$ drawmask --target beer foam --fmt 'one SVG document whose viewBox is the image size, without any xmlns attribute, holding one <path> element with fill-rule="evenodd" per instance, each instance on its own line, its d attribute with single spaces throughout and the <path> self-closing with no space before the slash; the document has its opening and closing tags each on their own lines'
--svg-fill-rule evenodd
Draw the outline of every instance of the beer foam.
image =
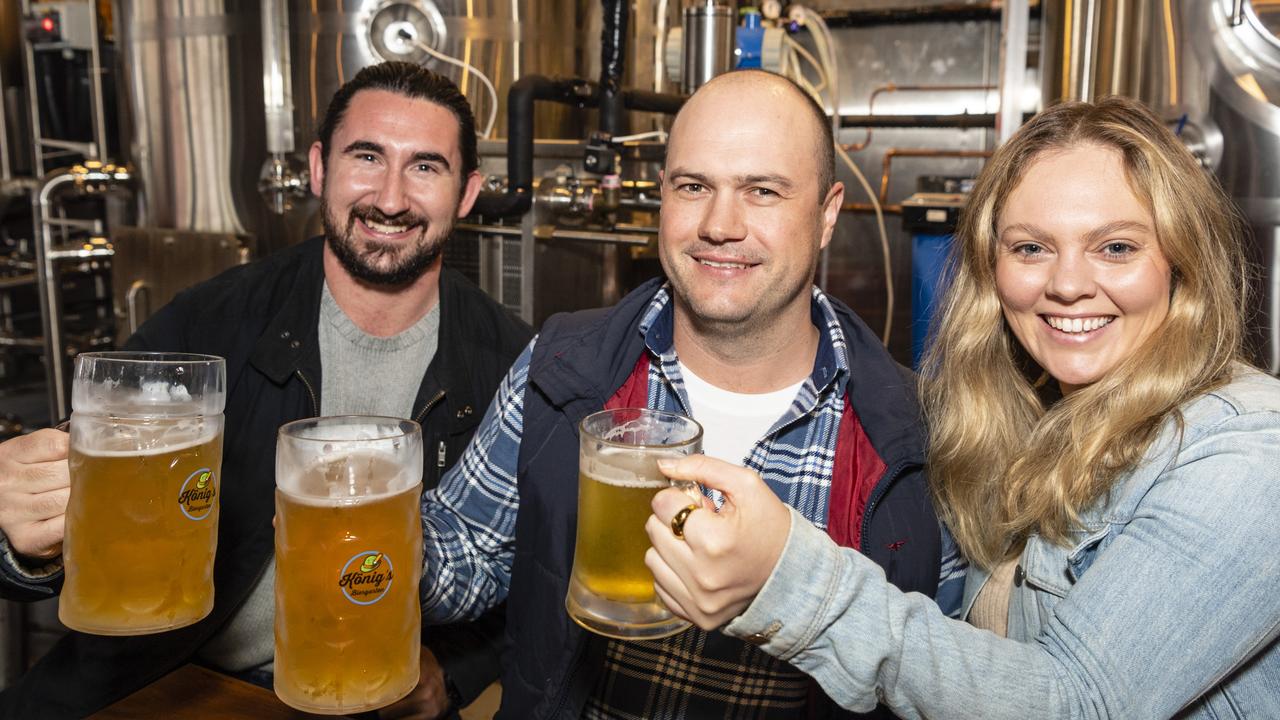
<svg viewBox="0 0 1280 720">
<path fill-rule="evenodd" d="M 643 415 L 602 432 L 599 437 L 607 442 L 629 445 L 642 445 L 649 446 L 678 445 L 686 443 L 691 439 L 688 427 L 673 423 L 665 418 Z"/>
<path fill-rule="evenodd" d="M 668 454 L 657 454 L 651 451 L 601 449 L 593 456 L 580 460 L 580 469 L 583 474 L 599 482 L 618 487 L 641 488 L 660 488 L 670 484 L 657 468 L 656 461 L 662 457 L 679 457 Z"/>
<path fill-rule="evenodd" d="M 616 487 L 639 489 L 658 489 L 667 487 L 671 484 L 667 479 L 655 480 L 628 473 L 629 477 L 608 477 L 595 472 L 583 472 L 584 476 L 599 483 Z"/>
<path fill-rule="evenodd" d="M 314 505 L 333 505 L 389 497 L 410 489 L 421 481 L 421 466 L 406 466 L 397 461 L 397 455 L 377 451 L 344 452 L 339 448 L 330 448 L 330 452 L 299 468 L 277 465 L 277 488 L 299 501 Z"/>
<path fill-rule="evenodd" d="M 77 453 L 97 457 L 135 457 L 159 455 L 190 449 L 210 442 L 221 432 L 221 422 L 193 420 L 161 421 L 145 424 L 123 422 L 92 416 L 84 417 L 77 413 L 72 415 L 72 443 Z"/>
<path fill-rule="evenodd" d="M 395 488 L 382 493 L 344 497 L 321 497 L 297 493 L 294 488 L 288 488 L 277 485 L 277 489 L 288 498 L 289 503 L 310 507 L 323 508 L 331 508 L 349 506 L 356 506 L 361 504 L 381 501 L 407 493 L 417 491 L 415 487 L 407 487 Z"/>
</svg>

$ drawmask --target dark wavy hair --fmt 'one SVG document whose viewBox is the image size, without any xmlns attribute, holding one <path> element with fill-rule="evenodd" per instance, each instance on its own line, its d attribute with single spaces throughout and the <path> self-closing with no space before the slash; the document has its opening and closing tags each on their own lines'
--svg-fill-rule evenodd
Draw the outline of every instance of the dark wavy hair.
<svg viewBox="0 0 1280 720">
<path fill-rule="evenodd" d="M 338 90 L 331 100 L 318 131 L 323 161 L 327 160 L 333 133 L 341 122 L 353 97 L 362 90 L 383 90 L 410 98 L 429 101 L 449 111 L 459 123 L 459 148 L 462 162 L 461 175 L 464 179 L 477 169 L 478 163 L 474 114 L 468 101 L 453 81 L 446 77 L 416 64 L 398 61 L 388 61 L 364 68 Z"/>
</svg>

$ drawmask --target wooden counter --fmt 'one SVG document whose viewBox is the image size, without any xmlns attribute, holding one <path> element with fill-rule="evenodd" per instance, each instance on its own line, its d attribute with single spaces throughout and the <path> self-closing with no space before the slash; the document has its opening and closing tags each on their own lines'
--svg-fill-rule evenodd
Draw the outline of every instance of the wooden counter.
<svg viewBox="0 0 1280 720">
<path fill-rule="evenodd" d="M 272 691 L 189 663 L 91 717 L 97 720 L 142 720 L 180 717 L 195 720 L 228 720 L 244 718 L 259 720 L 297 720 L 301 718 L 336 717 L 307 714 L 289 707 L 279 700 Z"/>
</svg>

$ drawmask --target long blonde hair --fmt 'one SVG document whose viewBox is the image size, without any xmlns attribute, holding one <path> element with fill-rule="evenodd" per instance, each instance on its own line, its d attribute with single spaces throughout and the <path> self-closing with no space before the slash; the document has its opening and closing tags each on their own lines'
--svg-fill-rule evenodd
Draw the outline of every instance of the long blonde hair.
<svg viewBox="0 0 1280 720">
<path fill-rule="evenodd" d="M 948 270 L 948 283 L 922 368 L 922 397 L 929 428 L 929 475 L 937 506 L 969 560 L 987 569 L 1020 550 L 1031 533 L 1063 545 L 1083 510 L 1105 494 L 1118 475 L 1139 462 L 1164 419 L 1186 401 L 1228 381 L 1232 362 L 1241 357 L 1246 266 L 1240 245 L 1242 224 L 1215 181 L 1162 123 L 1136 101 L 1116 97 L 1089 103 L 1062 103 L 1037 115 L 994 155 L 980 175 L 960 222 Z M 1120 152 L 1129 186 L 1153 217 L 1159 245 L 1172 269 L 1170 308 L 1165 321 L 1135 353 L 1096 382 L 1056 401 L 1044 402 L 1033 385 L 1042 372 L 1028 356 L 1004 320 L 995 282 L 997 223 L 1004 202 L 1041 154 L 1090 143 Z"/>
</svg>

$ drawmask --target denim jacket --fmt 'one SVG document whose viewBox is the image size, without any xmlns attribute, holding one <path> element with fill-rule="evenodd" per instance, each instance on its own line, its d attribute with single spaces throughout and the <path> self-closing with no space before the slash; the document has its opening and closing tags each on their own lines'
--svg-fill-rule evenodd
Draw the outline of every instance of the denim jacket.
<svg viewBox="0 0 1280 720">
<path fill-rule="evenodd" d="M 1020 558 L 1010 601 L 1007 639 L 945 616 L 933 602 L 918 594 L 905 594 L 885 583 L 880 569 L 857 553 L 834 546 L 823 533 L 793 513 L 791 533 L 779 563 L 751 606 L 723 630 L 729 635 L 759 640 L 765 650 L 811 674 L 831 697 L 850 710 L 868 710 L 879 700 L 905 718 L 1270 718 L 1280 716 L 1280 410 L 1280 381 L 1241 366 L 1232 382 L 1181 407 L 1182 427 L 1170 417 L 1138 466 L 1117 481 L 1109 495 L 1089 510 L 1066 548 L 1032 536 Z M 967 613 L 988 574 L 973 570 L 967 581 L 963 611 Z"/>
</svg>

